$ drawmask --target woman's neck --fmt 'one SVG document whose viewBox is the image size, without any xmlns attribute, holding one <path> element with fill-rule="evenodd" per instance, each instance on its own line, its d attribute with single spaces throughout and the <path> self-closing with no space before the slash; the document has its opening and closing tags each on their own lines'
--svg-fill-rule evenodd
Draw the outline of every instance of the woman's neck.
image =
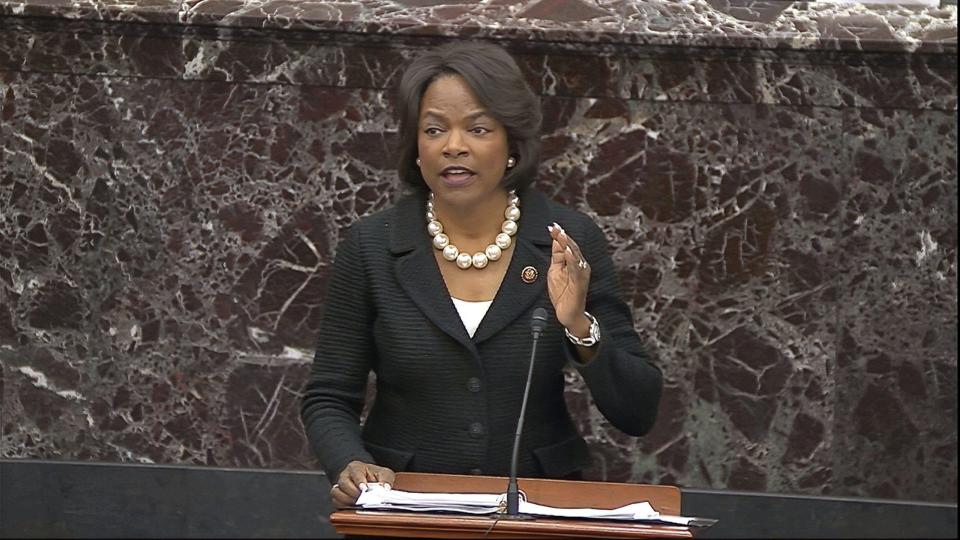
<svg viewBox="0 0 960 540">
<path fill-rule="evenodd" d="M 443 225 L 444 231 L 453 243 L 462 249 L 482 251 L 487 245 L 492 243 L 497 234 L 501 232 L 501 227 L 504 220 L 504 211 L 507 206 L 508 195 L 506 190 L 499 190 L 486 198 L 482 202 L 465 205 L 452 206 L 439 200 L 435 200 L 435 209 L 438 218 Z"/>
</svg>

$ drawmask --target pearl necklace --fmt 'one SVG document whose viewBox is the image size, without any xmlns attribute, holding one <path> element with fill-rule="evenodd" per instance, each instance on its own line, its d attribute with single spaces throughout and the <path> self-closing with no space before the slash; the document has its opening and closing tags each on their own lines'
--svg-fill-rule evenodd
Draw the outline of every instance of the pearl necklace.
<svg viewBox="0 0 960 540">
<path fill-rule="evenodd" d="M 427 230 L 433 239 L 432 243 L 435 248 L 442 251 L 442 255 L 445 260 L 453 262 L 461 269 L 465 270 L 473 267 L 479 269 L 486 267 L 490 261 L 496 261 L 501 257 L 502 251 L 508 249 L 512 244 L 512 236 L 516 234 L 518 227 L 517 221 L 520 217 L 519 198 L 512 189 L 508 195 L 508 205 L 504 213 L 505 220 L 502 225 L 501 233 L 497 234 L 494 242 L 486 247 L 484 251 L 473 254 L 463 253 L 454 245 L 450 243 L 449 237 L 443 233 L 443 227 L 437 218 L 434 209 L 434 196 L 432 192 L 426 206 Z"/>
</svg>

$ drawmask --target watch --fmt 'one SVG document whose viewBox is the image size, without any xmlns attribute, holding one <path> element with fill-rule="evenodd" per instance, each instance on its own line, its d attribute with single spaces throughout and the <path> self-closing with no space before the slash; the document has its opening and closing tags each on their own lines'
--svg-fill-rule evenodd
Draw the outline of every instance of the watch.
<svg viewBox="0 0 960 540">
<path fill-rule="evenodd" d="M 584 338 L 580 338 L 571 334 L 565 327 L 565 334 L 570 341 L 576 345 L 587 347 L 595 346 L 600 340 L 600 329 L 597 319 L 589 313 L 585 311 L 584 314 L 590 321 L 589 336 Z"/>
</svg>

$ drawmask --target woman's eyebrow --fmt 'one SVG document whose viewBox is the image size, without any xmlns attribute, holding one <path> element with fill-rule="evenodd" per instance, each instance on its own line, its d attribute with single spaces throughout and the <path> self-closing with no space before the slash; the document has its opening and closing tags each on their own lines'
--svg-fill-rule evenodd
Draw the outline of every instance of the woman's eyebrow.
<svg viewBox="0 0 960 540">
<path fill-rule="evenodd" d="M 489 116 L 488 112 L 485 110 L 479 110 L 468 115 L 467 118 L 469 120 L 475 120 L 480 117 Z"/>
<path fill-rule="evenodd" d="M 428 110 L 424 111 L 422 120 L 432 119 L 443 120 L 448 120 L 447 116 L 441 112 L 436 110 Z M 467 115 L 466 118 L 469 121 L 475 120 L 480 117 L 490 116 L 486 110 L 478 110 Z"/>
</svg>

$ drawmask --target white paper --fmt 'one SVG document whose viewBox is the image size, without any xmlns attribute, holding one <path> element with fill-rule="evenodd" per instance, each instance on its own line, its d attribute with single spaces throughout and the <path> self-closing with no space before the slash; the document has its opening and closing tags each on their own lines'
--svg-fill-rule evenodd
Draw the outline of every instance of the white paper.
<svg viewBox="0 0 960 540">
<path fill-rule="evenodd" d="M 669 524 L 672 524 L 686 526 L 699 519 L 693 517 L 677 516 L 661 514 L 655 519 L 658 521 Z M 708 520 L 711 521 L 716 521 L 714 520 Z"/>
<path fill-rule="evenodd" d="M 487 514 L 497 512 L 500 506 L 502 498 L 501 494 L 430 493 L 409 492 L 390 489 L 379 483 L 372 483 L 366 485 L 357 501 L 356 505 L 366 509 L 390 509 L 420 511 L 440 511 L 461 512 L 475 514 Z"/>
<path fill-rule="evenodd" d="M 398 510 L 428 512 L 454 512 L 472 514 L 491 514 L 504 511 L 506 494 L 431 493 L 411 492 L 391 489 L 382 484 L 369 483 L 362 491 L 356 505 L 364 509 Z M 663 515 L 659 513 L 647 502 L 637 502 L 613 509 L 575 508 L 561 508 L 532 503 L 521 497 L 518 508 L 521 514 L 555 517 L 591 519 L 607 519 L 633 521 L 651 521 L 686 526 L 694 522 L 697 518 Z"/>
</svg>

